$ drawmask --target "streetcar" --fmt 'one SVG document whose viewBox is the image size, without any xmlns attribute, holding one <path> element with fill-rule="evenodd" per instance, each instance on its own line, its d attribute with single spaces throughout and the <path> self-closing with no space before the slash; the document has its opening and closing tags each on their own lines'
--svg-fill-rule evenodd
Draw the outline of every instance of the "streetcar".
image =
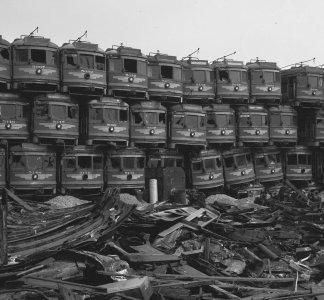
<svg viewBox="0 0 324 300">
<path fill-rule="evenodd" d="M 60 157 L 59 180 L 58 179 L 60 194 L 73 193 L 82 193 L 82 195 L 89 193 L 99 194 L 103 192 L 104 184 L 104 159 L 103 152 L 92 146 L 79 145 L 72 148 L 66 148 Z"/>
<path fill-rule="evenodd" d="M 297 146 L 294 148 L 289 148 L 284 151 L 284 157 L 285 177 L 289 180 L 299 182 L 309 182 L 313 180 L 313 151 L 309 147 L 301 146 Z"/>
<path fill-rule="evenodd" d="M 48 94 L 37 96 L 33 100 L 32 119 L 31 132 L 34 143 L 51 143 L 55 140 L 62 140 L 66 142 L 74 144 L 77 143 L 79 135 L 79 111 L 78 104 L 68 95 L 56 93 Z"/>
<path fill-rule="evenodd" d="M 260 182 L 264 184 L 265 183 L 273 183 L 282 181 L 284 176 L 280 149 L 275 147 L 271 147 L 254 148 L 253 153 L 253 159 L 256 179 Z"/>
<path fill-rule="evenodd" d="M 12 59 L 12 89 L 26 92 L 58 92 L 60 87 L 60 75 L 58 59 L 58 46 L 52 42 L 49 38 L 45 38 L 40 36 L 31 35 L 27 36 L 22 36 L 16 39 L 11 43 L 10 48 Z"/>
<path fill-rule="evenodd" d="M 269 130 L 268 113 L 267 109 L 260 105 L 244 105 L 236 108 L 236 114 L 237 134 L 238 146 L 249 145 L 255 145 L 265 144 L 269 142 Z"/>
<path fill-rule="evenodd" d="M 234 145 L 236 142 L 236 132 L 235 111 L 227 104 L 212 104 L 203 108 L 206 113 L 207 120 L 206 127 L 206 136 L 208 144 L 219 144 Z"/>
<path fill-rule="evenodd" d="M 106 94 L 107 87 L 106 70 L 106 62 L 105 53 L 97 44 L 81 41 L 81 37 L 76 40 L 65 43 L 59 48 L 60 56 L 61 84 L 61 92 L 79 95 L 91 95 L 100 96 Z"/>
<path fill-rule="evenodd" d="M 130 106 L 130 145 L 133 146 L 141 144 L 151 145 L 160 145 L 165 146 L 167 139 L 167 126 L 166 121 L 167 111 L 165 107 L 161 105 L 161 103 L 154 101 L 148 102 L 141 102 Z"/>
<path fill-rule="evenodd" d="M 255 175 L 253 163 L 250 149 L 246 148 L 233 148 L 229 150 L 222 153 L 223 164 L 225 185 L 226 190 L 230 190 L 233 186 L 251 183 L 255 180 Z"/>
<path fill-rule="evenodd" d="M 324 141 L 324 112 L 322 109 L 306 108 L 298 108 L 298 137 L 299 143 L 308 146 L 314 146 L 312 147 L 323 145 Z"/>
<path fill-rule="evenodd" d="M 108 81 L 108 96 L 119 97 L 117 98 L 143 100 L 147 99 L 148 80 L 147 67 L 148 63 L 146 55 L 143 54 L 140 49 L 122 46 L 114 46 L 106 50 Z"/>
<path fill-rule="evenodd" d="M 2 38 L 2 35 L 0 35 L 0 89 L 1 91 L 5 91 L 10 90 L 11 86 L 11 62 L 10 47 L 10 43 L 6 40 Z"/>
<path fill-rule="evenodd" d="M 19 94 L 15 93 L 0 93 L 0 139 L 5 140 L 16 140 L 25 141 L 29 138 L 30 122 L 30 118 L 31 112 L 30 105 L 29 101 Z"/>
<path fill-rule="evenodd" d="M 248 68 L 250 88 L 250 103 L 275 104 L 280 104 L 282 96 L 281 87 L 281 73 L 280 69 L 275 62 L 267 62 L 262 60 L 256 59 L 246 64 Z"/>
<path fill-rule="evenodd" d="M 234 105 L 239 104 L 245 104 L 249 103 L 249 97 L 248 74 L 248 68 L 244 65 L 242 61 L 236 61 L 228 59 L 224 59 L 223 61 L 214 61 L 212 65 L 214 72 L 214 76 L 216 84 L 216 94 L 215 98 L 217 103 L 225 103 Z"/>
<path fill-rule="evenodd" d="M 133 190 L 131 189 L 143 190 L 145 186 L 145 175 L 146 157 L 144 151 L 137 148 L 129 147 L 123 148 L 111 149 L 107 151 L 107 155 L 105 168 L 106 172 L 106 183 L 108 187 L 118 186 L 122 190 Z"/>
<path fill-rule="evenodd" d="M 93 99 L 84 103 L 80 103 L 80 128 L 82 139 L 86 145 L 99 144 L 103 142 L 113 143 L 117 145 L 123 145 L 127 146 L 129 142 L 129 105 L 120 99 L 108 97 L 103 97 L 99 99 Z"/>
<path fill-rule="evenodd" d="M 194 103 L 201 104 L 204 102 L 212 102 L 215 97 L 215 84 L 213 78 L 213 74 L 212 69 L 207 60 L 200 60 L 189 57 L 189 59 L 181 61 L 183 69 L 183 98 L 185 102 L 190 103 Z"/>
<path fill-rule="evenodd" d="M 158 53 L 154 54 L 150 54 L 148 57 L 148 94 L 149 100 L 154 100 L 169 103 L 181 103 L 183 99 L 183 83 L 182 79 L 183 75 L 183 69 L 180 61 L 177 60 L 176 56 L 172 56 L 165 54 Z"/>
<path fill-rule="evenodd" d="M 184 191 L 186 188 L 186 176 L 184 164 L 184 156 L 176 150 L 172 149 L 155 149 L 147 151 L 147 165 L 145 171 L 146 185 L 146 189 L 149 190 L 150 180 L 155 178 L 157 181 L 158 197 L 159 201 L 167 201 L 175 197 L 177 191 Z"/>
<path fill-rule="evenodd" d="M 282 83 L 283 103 L 296 107 L 300 106 L 309 107 L 320 107 L 324 104 L 323 81 L 324 69 L 317 67 L 304 66 L 300 65 L 302 66 L 293 67 L 283 70 L 281 75 L 282 79 Z"/>
<path fill-rule="evenodd" d="M 272 106 L 268 109 L 269 113 L 269 133 L 270 143 L 281 145 L 293 145 L 297 144 L 297 112 L 292 107 L 284 105 L 277 106 Z"/>
<path fill-rule="evenodd" d="M 54 148 L 50 146 L 27 143 L 24 143 L 10 147 L 9 152 L 9 159 L 8 180 L 10 188 L 19 194 L 26 195 L 52 195 L 56 193 L 56 153 Z"/>
<path fill-rule="evenodd" d="M 205 146 L 207 141 L 206 138 L 206 114 L 203 110 L 201 106 L 197 105 L 189 104 L 177 104 L 169 107 L 168 112 L 168 131 L 169 147 L 174 149 L 176 145 L 188 145 Z"/>
<path fill-rule="evenodd" d="M 213 189 L 217 189 L 222 190 L 224 186 L 224 178 L 223 173 L 222 158 L 220 153 L 214 149 L 209 150 L 202 150 L 194 155 L 190 155 L 190 161 L 189 174 L 190 186 L 199 190 Z"/>
</svg>

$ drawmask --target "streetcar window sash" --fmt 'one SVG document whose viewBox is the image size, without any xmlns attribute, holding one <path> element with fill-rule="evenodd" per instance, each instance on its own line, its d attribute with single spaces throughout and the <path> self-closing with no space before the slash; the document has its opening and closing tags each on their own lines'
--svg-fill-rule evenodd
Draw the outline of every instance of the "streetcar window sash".
<svg viewBox="0 0 324 300">
<path fill-rule="evenodd" d="M 252 126 L 253 124 L 251 118 L 251 116 L 249 115 L 243 114 L 245 115 L 239 115 L 239 125 L 242 126 Z"/>
<path fill-rule="evenodd" d="M 174 116 L 173 114 L 172 125 L 173 127 L 182 128 L 184 128 L 185 124 L 184 117 L 184 115 L 176 114 Z"/>
<path fill-rule="evenodd" d="M 183 159 L 179 158 L 177 158 L 176 160 L 175 158 L 176 167 L 183 167 L 184 161 L 183 163 Z"/>
<path fill-rule="evenodd" d="M 275 72 L 271 71 L 263 71 L 263 80 L 265 81 L 262 81 L 266 84 L 271 84 L 275 82 Z"/>
<path fill-rule="evenodd" d="M 67 110 L 65 105 L 63 105 L 51 104 L 50 107 L 51 113 L 51 117 L 56 120 L 65 120 L 66 118 Z"/>
<path fill-rule="evenodd" d="M 36 49 L 31 49 L 31 54 L 30 52 L 31 58 L 31 62 L 34 63 L 39 63 L 46 64 L 46 50 Z"/>
<path fill-rule="evenodd" d="M 258 126 L 266 126 L 268 122 L 267 121 L 267 116 L 265 115 L 255 114 L 251 114 L 251 120 L 253 125 Z"/>
<path fill-rule="evenodd" d="M 151 168 L 155 168 L 160 167 L 162 166 L 162 162 L 161 159 L 155 158 L 150 158 L 148 162 L 148 167 Z"/>
<path fill-rule="evenodd" d="M 281 126 L 283 125 L 283 121 L 281 115 L 279 114 L 271 114 L 270 117 L 271 125 L 276 126 Z"/>
<path fill-rule="evenodd" d="M 219 81 L 225 83 L 229 83 L 230 81 L 229 72 L 228 70 L 224 70 L 220 69 L 219 71 L 218 69 L 218 77 Z"/>
<path fill-rule="evenodd" d="M 248 162 L 249 164 L 250 159 L 250 155 L 248 154 L 241 154 L 243 155 L 238 155 L 234 157 L 235 163 L 237 167 L 243 167 L 247 166 Z"/>
<path fill-rule="evenodd" d="M 282 121 L 282 124 L 285 126 L 297 126 L 297 116 L 293 115 L 284 115 L 284 113 L 281 117 Z"/>
<path fill-rule="evenodd" d="M 44 166 L 44 160 L 45 156 L 31 155 L 27 155 L 26 158 L 27 165 L 28 169 L 33 170 L 42 170 Z"/>
<path fill-rule="evenodd" d="M 216 122 L 215 126 L 219 128 L 226 127 L 228 122 L 227 117 L 227 115 L 225 114 L 217 114 L 216 117 Z"/>
<path fill-rule="evenodd" d="M 202 83 L 207 82 L 207 78 L 206 78 L 207 76 L 206 71 L 200 70 L 193 70 L 193 72 L 192 76 L 193 82 Z"/>
<path fill-rule="evenodd" d="M 43 165 L 45 170 L 48 170 L 52 169 L 52 171 L 55 167 L 55 157 L 51 156 L 53 155 L 50 155 L 46 156 L 42 156 L 43 158 Z"/>
<path fill-rule="evenodd" d="M 192 167 L 192 171 L 194 172 L 201 171 L 202 169 L 202 162 L 200 161 L 196 161 L 191 163 Z"/>
<path fill-rule="evenodd" d="M 15 62 L 18 63 L 27 63 L 28 61 L 29 56 L 29 52 L 28 49 L 15 49 Z"/>
<path fill-rule="evenodd" d="M 216 169 L 216 162 L 215 158 L 205 158 L 207 159 L 203 159 L 203 162 L 205 171 L 211 171 Z"/>
<path fill-rule="evenodd" d="M 76 106 L 67 106 L 68 113 L 67 115 L 69 119 L 78 119 L 78 107 Z"/>
<path fill-rule="evenodd" d="M 228 156 L 230 157 L 225 157 L 224 160 L 225 164 L 225 168 L 227 169 L 231 168 L 235 168 L 235 166 L 234 157 L 232 156 Z"/>
<path fill-rule="evenodd" d="M 278 163 L 278 159 L 277 154 L 273 153 L 268 153 L 270 154 L 266 154 L 265 156 L 267 160 L 268 164 L 272 165 Z"/>
<path fill-rule="evenodd" d="M 138 112 L 132 112 L 132 123 L 137 125 L 144 124 L 144 113 Z"/>
<path fill-rule="evenodd" d="M 74 67 L 76 67 L 78 63 L 78 58 L 77 54 L 66 54 L 65 57 L 65 61 L 67 66 Z"/>
<path fill-rule="evenodd" d="M 164 113 L 158 113 L 159 120 L 159 124 L 166 124 L 166 114 Z"/>
<path fill-rule="evenodd" d="M 130 170 L 135 169 L 136 167 L 136 158 L 134 157 L 123 157 L 123 169 Z"/>
<path fill-rule="evenodd" d="M 184 77 L 184 81 L 190 82 L 194 82 L 193 73 L 193 71 L 191 70 L 185 70 L 183 71 Z"/>
<path fill-rule="evenodd" d="M 121 73 L 123 68 L 123 63 L 122 59 L 114 58 L 110 58 L 108 62 L 109 62 L 109 71 L 113 72 L 117 72 Z"/>
<path fill-rule="evenodd" d="M 76 157 L 67 157 L 63 158 L 63 168 L 67 170 L 76 170 Z"/>
<path fill-rule="evenodd" d="M 173 79 L 173 67 L 169 66 L 167 66 L 161 65 L 161 78 L 169 79 Z"/>
<path fill-rule="evenodd" d="M 154 112 L 146 112 L 145 114 L 144 112 L 145 121 L 145 125 L 152 125 L 150 124 L 154 125 L 157 124 L 158 120 L 158 113 Z"/>
<path fill-rule="evenodd" d="M 103 157 L 101 156 L 94 156 L 93 159 L 93 169 L 96 170 L 102 170 L 103 168 Z"/>
<path fill-rule="evenodd" d="M 128 122 L 128 110 L 121 109 L 123 110 L 119 110 L 119 121 L 122 122 Z"/>
<path fill-rule="evenodd" d="M 95 57 L 95 65 L 97 70 L 104 71 L 105 69 L 105 57 L 97 55 Z"/>
<path fill-rule="evenodd" d="M 46 57 L 47 55 L 46 62 L 47 60 L 47 65 L 51 65 L 53 66 L 57 65 L 57 52 L 55 51 L 46 51 Z"/>
<path fill-rule="evenodd" d="M 229 82 L 236 84 L 237 83 L 241 83 L 241 72 L 238 70 L 230 70 L 229 73 Z"/>
<path fill-rule="evenodd" d="M 9 50 L 6 48 L 0 48 L 0 62 L 3 63 L 9 63 Z"/>
<path fill-rule="evenodd" d="M 77 159 L 78 168 L 83 169 L 92 169 L 92 157 L 90 156 L 78 156 Z"/>
<path fill-rule="evenodd" d="M 85 54 L 80 54 L 79 57 L 80 66 L 81 68 L 94 69 L 94 57 L 93 55 Z"/>
<path fill-rule="evenodd" d="M 175 159 L 170 157 L 165 158 L 163 159 L 164 163 L 164 167 L 175 167 Z"/>
</svg>

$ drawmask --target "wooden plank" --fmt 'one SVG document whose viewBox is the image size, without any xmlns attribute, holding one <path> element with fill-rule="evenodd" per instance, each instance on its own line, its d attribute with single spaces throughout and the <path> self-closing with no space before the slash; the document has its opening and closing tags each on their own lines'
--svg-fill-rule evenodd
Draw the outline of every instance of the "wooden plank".
<svg viewBox="0 0 324 300">
<path fill-rule="evenodd" d="M 9 190 L 5 188 L 5 190 L 8 196 L 17 203 L 22 206 L 28 211 L 34 211 L 35 209 L 29 205 L 24 201 L 12 192 Z"/>
<path fill-rule="evenodd" d="M 7 253 L 8 249 L 7 242 L 7 195 L 5 191 L 3 191 L 1 196 L 0 203 L 0 266 L 3 265 L 7 263 Z"/>
</svg>

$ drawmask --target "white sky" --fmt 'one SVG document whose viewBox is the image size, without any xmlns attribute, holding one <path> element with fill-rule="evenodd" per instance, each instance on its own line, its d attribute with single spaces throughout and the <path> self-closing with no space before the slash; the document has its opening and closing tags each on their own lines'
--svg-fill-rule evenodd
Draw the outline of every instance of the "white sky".
<svg viewBox="0 0 324 300">
<path fill-rule="evenodd" d="M 159 0 L 6 0 L 0 0 L 1 14 L 0 25 L 2 37 L 10 42 L 23 34 L 28 34 L 39 25 L 38 35 L 47 37 L 60 46 L 69 40 L 77 38 L 88 30 L 87 41 L 97 43 L 103 49 L 122 43 L 126 46 L 140 48 L 146 54 L 160 50 L 160 52 L 175 55 L 180 59 L 200 47 L 199 59 L 206 59 L 210 61 L 237 50 L 236 55 L 231 58 L 246 62 L 253 58 L 259 57 L 268 61 L 276 61 L 280 67 L 300 61 L 316 57 L 316 62 L 312 66 L 324 64 L 324 1 L 320 0 Z"/>
</svg>

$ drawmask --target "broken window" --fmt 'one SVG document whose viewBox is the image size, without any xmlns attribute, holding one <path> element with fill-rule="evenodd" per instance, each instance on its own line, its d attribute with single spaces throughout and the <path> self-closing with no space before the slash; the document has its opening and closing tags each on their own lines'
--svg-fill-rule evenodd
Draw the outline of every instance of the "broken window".
<svg viewBox="0 0 324 300">
<path fill-rule="evenodd" d="M 16 49 L 15 52 L 15 61 L 18 63 L 27 63 L 28 61 L 28 49 Z"/>
<path fill-rule="evenodd" d="M 76 168 L 76 158 L 74 157 L 67 157 L 69 158 L 64 158 L 63 161 L 63 165 L 64 169 L 66 169 L 75 170 Z"/>
<path fill-rule="evenodd" d="M 83 68 L 90 69 L 94 69 L 94 56 L 92 55 L 82 54 L 81 53 L 79 57 L 80 61 L 80 67 Z"/>
<path fill-rule="evenodd" d="M 316 121 L 316 126 L 320 128 L 324 128 L 324 119 L 320 118 L 317 118 Z"/>
<path fill-rule="evenodd" d="M 1 49 L 0 50 L 0 62 L 3 63 L 9 63 L 9 53 L 8 49 L 3 48 Z"/>
<path fill-rule="evenodd" d="M 66 116 L 66 106 L 62 105 L 51 105 L 51 117 L 55 120 L 65 120 Z"/>
<path fill-rule="evenodd" d="M 37 102 L 39 103 L 35 103 L 35 112 L 37 117 L 42 118 L 47 118 L 48 116 L 48 104 L 46 103 L 41 103 Z"/>
<path fill-rule="evenodd" d="M 124 157 L 123 160 L 123 165 L 124 169 L 134 169 L 135 167 L 135 162 L 136 158 L 130 157 Z"/>
<path fill-rule="evenodd" d="M 255 84 L 264 83 L 263 75 L 262 71 L 252 71 L 251 74 L 251 78 L 252 84 Z"/>
<path fill-rule="evenodd" d="M 161 68 L 161 77 L 167 79 L 173 79 L 173 68 L 170 66 L 166 66 L 162 65 Z"/>
<path fill-rule="evenodd" d="M 53 156 L 44 156 L 44 169 L 54 169 L 55 165 L 55 160 Z"/>
<path fill-rule="evenodd" d="M 135 112 L 132 113 L 133 117 L 133 122 L 136 124 L 141 124 L 145 123 L 143 121 L 143 113 Z"/>
<path fill-rule="evenodd" d="M 123 63 L 121 59 L 109 59 L 109 71 L 113 72 L 117 72 L 121 73 L 123 68 Z"/>
<path fill-rule="evenodd" d="M 195 171 L 201 171 L 202 169 L 202 162 L 200 161 L 196 161 L 198 162 L 192 162 L 192 170 Z"/>
<path fill-rule="evenodd" d="M 173 124 L 176 128 L 177 127 L 183 128 L 184 126 L 184 115 L 174 115 L 173 118 Z"/>
<path fill-rule="evenodd" d="M 93 159 L 93 169 L 98 170 L 102 170 L 103 166 L 103 160 L 101 156 L 94 156 Z"/>
<path fill-rule="evenodd" d="M 31 62 L 37 63 L 46 64 L 46 51 L 44 50 L 35 49 L 31 49 Z"/>
<path fill-rule="evenodd" d="M 101 71 L 105 70 L 105 57 L 103 56 L 95 56 L 96 69 L 99 70 L 103 70 Z"/>
<path fill-rule="evenodd" d="M 68 106 L 68 118 L 71 119 L 77 119 L 78 117 L 78 107 L 76 106 Z"/>
<path fill-rule="evenodd" d="M 74 67 L 78 66 L 77 65 L 77 54 L 67 54 L 66 57 L 66 62 L 67 66 Z"/>
<path fill-rule="evenodd" d="M 91 156 L 78 156 L 78 164 L 79 168 L 84 169 L 91 169 L 92 165 L 91 160 Z"/>
<path fill-rule="evenodd" d="M 137 60 L 131 59 L 124 59 L 124 71 L 127 72 L 133 73 L 137 73 Z"/>
<path fill-rule="evenodd" d="M 116 170 L 120 170 L 121 168 L 121 158 L 119 157 L 112 157 L 110 158 L 111 166 L 112 168 Z"/>
<path fill-rule="evenodd" d="M 159 116 L 159 124 L 165 124 L 166 122 L 166 117 L 165 113 L 160 113 L 158 114 Z"/>
<path fill-rule="evenodd" d="M 14 104 L 1 104 L 0 109 L 0 115 L 3 120 L 3 118 L 8 119 L 15 119 L 16 115 L 16 105 Z"/>
<path fill-rule="evenodd" d="M 230 82 L 229 76 L 229 72 L 226 70 L 219 70 L 218 73 L 219 81 L 226 83 Z"/>
<path fill-rule="evenodd" d="M 47 65 L 57 65 L 57 52 L 55 51 L 47 51 Z"/>
<path fill-rule="evenodd" d="M 120 110 L 120 114 L 119 121 L 122 122 L 128 122 L 128 110 Z"/>
<path fill-rule="evenodd" d="M 241 83 L 241 72 L 239 71 L 234 70 L 230 70 L 229 73 L 229 79 L 231 83 Z"/>
<path fill-rule="evenodd" d="M 137 168 L 142 169 L 144 169 L 145 165 L 145 161 L 144 157 L 138 157 L 137 160 Z"/>
<path fill-rule="evenodd" d="M 26 165 L 26 160 L 25 156 L 19 155 L 13 155 L 12 157 L 12 161 L 10 167 L 13 169 L 25 169 Z"/>
<path fill-rule="evenodd" d="M 287 154 L 287 165 L 297 165 L 297 155 L 295 154 Z"/>
</svg>

